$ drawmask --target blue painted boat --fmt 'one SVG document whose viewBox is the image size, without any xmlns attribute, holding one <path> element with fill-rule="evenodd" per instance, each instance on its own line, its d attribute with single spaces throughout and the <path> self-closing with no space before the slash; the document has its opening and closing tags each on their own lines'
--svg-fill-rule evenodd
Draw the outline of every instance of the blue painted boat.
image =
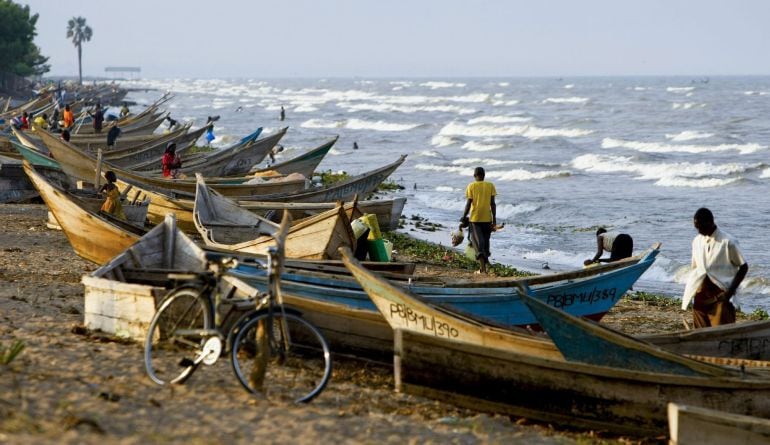
<svg viewBox="0 0 770 445">
<path fill-rule="evenodd" d="M 634 371 L 649 372 L 689 376 L 720 375 L 729 375 L 731 371 L 719 366 L 703 363 L 687 357 L 664 350 L 654 345 L 613 330 L 592 321 L 573 316 L 566 312 L 542 302 L 522 286 L 519 293 L 521 299 L 532 312 L 566 359 L 571 361 L 593 365 L 618 368 Z"/>
<path fill-rule="evenodd" d="M 403 287 L 435 304 L 444 305 L 504 326 L 527 326 L 536 328 L 538 324 L 536 317 L 520 298 L 516 286 L 517 282 L 531 287 L 533 296 L 545 304 L 562 309 L 573 315 L 598 320 L 618 302 L 623 295 L 653 263 L 659 251 L 658 244 L 640 256 L 611 265 L 563 273 L 518 279 L 493 279 L 473 282 L 430 284 L 400 282 Z M 298 297 L 343 306 L 351 309 L 376 313 L 377 309 L 357 282 L 349 277 L 336 275 L 306 273 L 302 271 L 287 271 L 282 276 L 282 292 Z M 264 272 L 247 264 L 241 264 L 232 274 L 262 289 L 265 284 Z"/>
</svg>

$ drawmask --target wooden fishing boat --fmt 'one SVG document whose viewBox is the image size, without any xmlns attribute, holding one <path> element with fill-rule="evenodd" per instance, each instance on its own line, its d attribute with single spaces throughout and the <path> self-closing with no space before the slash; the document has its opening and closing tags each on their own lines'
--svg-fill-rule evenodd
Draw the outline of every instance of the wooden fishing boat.
<svg viewBox="0 0 770 445">
<path fill-rule="evenodd" d="M 449 278 L 389 275 L 389 279 L 436 304 L 449 307 L 484 319 L 499 326 L 537 328 L 537 320 L 518 296 L 516 285 L 522 282 L 529 282 L 537 297 L 549 304 L 558 305 L 577 315 L 599 319 L 616 304 L 625 292 L 653 262 L 659 250 L 651 249 L 643 254 L 616 264 L 603 265 L 601 270 L 582 269 L 577 271 L 517 279 L 458 280 Z M 282 291 L 287 302 L 303 309 L 303 315 L 323 330 L 335 351 L 342 351 L 376 360 L 388 357 L 392 350 L 392 332 L 361 285 L 349 276 L 338 271 L 328 271 L 324 274 L 286 270 L 282 276 Z M 231 272 L 236 276 L 256 287 L 264 288 L 266 284 L 265 274 L 244 264 Z"/>
<path fill-rule="evenodd" d="M 101 264 L 113 256 L 115 252 L 124 250 L 138 239 L 144 231 L 126 223 L 121 224 L 120 220 L 103 215 L 92 213 L 84 209 L 84 205 L 77 202 L 78 198 L 71 196 L 65 191 L 54 186 L 35 170 L 29 163 L 24 161 L 24 171 L 54 216 L 78 255 L 90 261 Z"/>
<path fill-rule="evenodd" d="M 770 416 L 770 379 L 735 369 L 715 367 L 721 375 L 701 375 L 691 376 L 641 371 L 571 362 L 514 330 L 497 328 L 472 317 L 428 304 L 414 295 L 380 278 L 361 267 L 346 253 L 343 260 L 375 303 L 394 331 L 394 362 L 397 391 L 431 397 L 479 410 L 524 417 L 570 426 L 643 436 L 660 435 L 665 431 L 667 402 L 674 402 L 721 409 L 728 412 L 765 417 Z"/>
<path fill-rule="evenodd" d="M 176 229 L 173 214 L 169 217 L 116 256 L 112 257 L 102 266 L 95 271 L 82 277 L 85 291 L 84 323 L 87 329 L 97 330 L 139 340 L 145 337 L 149 323 L 154 315 L 156 305 L 163 297 L 172 284 L 166 277 L 170 271 L 201 272 L 206 269 L 205 252 L 194 244 L 186 235 Z M 139 276 L 141 271 L 149 270 L 165 271 L 155 274 L 156 280 L 151 283 Z"/>
<path fill-rule="evenodd" d="M 23 202 L 38 196 L 38 193 L 32 185 L 23 170 L 22 165 L 22 161 L 4 156 L 0 155 L 0 203 L 10 203 Z"/>
<path fill-rule="evenodd" d="M 365 197 L 375 191 L 377 187 L 405 161 L 407 155 L 402 155 L 397 161 L 385 166 L 328 186 L 299 192 L 295 192 L 288 196 L 280 194 L 270 195 L 261 195 L 257 199 L 261 201 L 285 201 L 287 198 L 295 202 L 321 202 L 352 201 L 356 196 L 361 197 Z M 232 195 L 226 195 L 234 199 L 245 200 L 255 199 L 247 197 Z"/>
<path fill-rule="evenodd" d="M 529 308 L 567 360 L 587 364 L 625 369 L 633 371 L 688 376 L 711 375 L 731 375 L 731 370 L 702 363 L 684 356 L 666 351 L 659 347 L 613 330 L 592 321 L 573 316 L 558 308 L 546 304 L 528 295 L 529 292 L 520 291 L 519 296 Z"/>
<path fill-rule="evenodd" d="M 770 420 L 756 417 L 728 413 L 723 411 L 673 403 L 668 404 L 669 445 L 714 445 L 737 444 L 748 445 L 770 445 Z"/>
<path fill-rule="evenodd" d="M 158 127 L 163 123 L 168 115 L 168 113 L 164 113 L 157 116 L 149 116 L 153 118 L 146 121 L 147 122 L 141 121 L 124 126 L 126 127 L 121 126 L 121 134 L 126 136 L 143 135 L 152 135 Z M 78 127 L 76 122 L 76 128 L 70 133 L 83 135 L 86 134 L 102 134 L 106 137 L 107 132 L 111 124 L 106 122 L 101 133 L 96 133 L 92 126 L 83 124 Z"/>
<path fill-rule="evenodd" d="M 216 177 L 237 176 L 242 177 L 248 173 L 254 165 L 260 163 L 287 132 L 288 127 L 284 127 L 276 133 L 261 139 L 256 139 L 255 135 L 261 134 L 261 129 L 253 133 L 227 149 L 218 150 L 205 154 L 194 162 L 185 162 L 180 170 L 185 174 L 192 175 L 199 173 L 209 177 Z M 160 169 L 144 172 L 144 174 L 160 174 Z"/>
<path fill-rule="evenodd" d="M 275 246 L 275 240 L 272 235 L 278 229 L 278 225 L 247 210 L 242 208 L 236 203 L 220 195 L 207 187 L 201 175 L 197 176 L 198 183 L 194 211 L 194 221 L 197 229 L 207 246 L 228 251 L 243 253 L 266 254 L 269 247 Z M 286 258 L 313 259 L 334 259 L 338 257 L 337 250 L 343 246 L 355 248 L 355 239 L 344 209 L 341 205 L 333 209 L 296 222 L 290 229 L 286 238 L 285 251 Z"/>
<path fill-rule="evenodd" d="M 689 330 L 670 334 L 658 334 L 641 336 L 644 340 L 657 345 L 667 350 L 689 355 L 700 356 L 726 357 L 753 360 L 770 360 L 770 320 L 735 323 L 713 327 Z"/>
<path fill-rule="evenodd" d="M 135 184 L 129 184 L 118 179 L 118 188 L 123 192 L 130 187 L 134 195 L 139 194 L 138 199 L 150 199 L 150 205 L 147 217 L 152 224 L 160 224 L 167 213 L 174 213 L 177 219 L 177 224 L 179 228 L 188 233 L 198 233 L 193 220 L 194 199 L 173 197 L 175 193 L 167 191 L 160 192 L 146 186 L 142 187 Z M 253 201 L 238 201 L 240 206 L 261 216 L 265 216 L 267 212 L 288 210 L 295 220 L 300 219 L 336 208 L 336 203 L 267 202 Z M 393 198 L 395 199 L 358 201 L 357 205 L 361 212 L 377 215 L 379 225 L 382 230 L 395 230 L 398 226 L 398 222 L 407 198 Z"/>
<path fill-rule="evenodd" d="M 160 134 L 133 136 L 120 136 L 115 140 L 112 148 L 108 148 L 106 142 L 106 134 L 101 134 L 93 136 L 70 136 L 70 143 L 88 152 L 95 153 L 98 149 L 102 148 L 105 157 L 112 156 L 118 157 L 134 151 L 165 142 L 175 141 L 179 143 L 176 139 L 188 132 L 192 124 L 188 122 L 173 131 Z"/>
<path fill-rule="evenodd" d="M 373 214 L 377 216 L 378 224 L 381 230 L 388 231 L 396 230 L 407 198 L 400 197 L 389 199 L 357 201 L 357 206 L 362 213 L 367 214 Z M 278 211 L 289 210 L 294 220 L 317 214 L 335 207 L 336 203 L 275 202 L 245 201 L 238 201 L 238 204 L 243 208 L 262 215 L 269 211 Z"/>
<path fill-rule="evenodd" d="M 79 149 L 47 132 L 41 132 L 39 135 L 67 175 L 86 181 L 93 181 L 97 167 L 97 160 L 94 156 Z M 274 180 L 251 184 L 244 183 L 245 179 L 228 178 L 221 181 L 209 179 L 213 188 L 227 196 L 258 196 L 264 194 L 274 194 L 291 193 L 303 190 L 306 186 L 305 180 Z M 153 177 L 129 170 L 119 168 L 105 161 L 102 170 L 113 170 L 120 179 L 138 186 L 187 193 L 190 198 L 194 197 L 195 189 L 195 181 L 183 179 L 165 179 Z"/>
<path fill-rule="evenodd" d="M 162 170 L 157 166 L 161 164 L 160 159 L 144 161 L 131 165 L 130 169 L 146 175 L 151 175 L 162 176 Z M 252 133 L 230 146 L 218 150 L 222 152 L 229 153 L 238 150 L 256 141 L 262 130 L 261 126 Z M 203 152 L 192 154 L 186 154 L 184 158 L 185 165 L 194 166 L 200 164 L 200 161 L 205 159 L 211 153 Z M 181 154 L 179 150 L 179 142 L 175 141 L 177 144 L 177 153 Z M 182 146 L 188 148 L 195 142 L 190 143 Z M 186 141 L 182 138 L 180 138 L 182 143 Z M 204 130 L 209 127 L 204 127 Z"/>
<path fill-rule="evenodd" d="M 309 151 L 298 156 L 280 163 L 274 164 L 267 168 L 254 170 L 251 173 L 258 176 L 266 173 L 273 172 L 280 174 L 286 175 L 294 173 L 298 173 L 306 177 L 311 177 L 320 163 L 338 140 L 338 136 L 316 148 Z"/>
</svg>

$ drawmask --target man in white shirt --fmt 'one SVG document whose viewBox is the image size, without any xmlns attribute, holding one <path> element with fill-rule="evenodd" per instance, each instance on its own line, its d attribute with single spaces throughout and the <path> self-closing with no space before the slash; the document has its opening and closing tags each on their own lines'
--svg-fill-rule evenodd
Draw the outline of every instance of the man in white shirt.
<svg viewBox="0 0 770 445">
<path fill-rule="evenodd" d="M 698 233 L 692 243 L 692 270 L 688 279 L 683 297 L 682 309 L 686 310 L 690 302 L 693 301 L 693 321 L 696 328 L 721 325 L 735 322 L 735 307 L 730 300 L 748 272 L 748 265 L 745 260 L 736 240 L 715 226 L 712 212 L 706 208 L 701 208 L 696 211 L 693 221 Z"/>
</svg>

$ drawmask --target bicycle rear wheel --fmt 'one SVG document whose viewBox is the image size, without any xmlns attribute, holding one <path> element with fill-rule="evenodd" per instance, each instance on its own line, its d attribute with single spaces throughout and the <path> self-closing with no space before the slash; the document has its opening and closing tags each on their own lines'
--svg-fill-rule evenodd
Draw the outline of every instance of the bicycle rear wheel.
<svg viewBox="0 0 770 445">
<path fill-rule="evenodd" d="M 271 320 L 270 314 L 264 313 L 248 320 L 238 327 L 231 349 L 231 362 L 237 379 L 248 392 L 264 394 L 269 399 L 289 400 L 299 403 L 309 402 L 323 390 L 331 377 L 332 361 L 328 343 L 317 328 L 299 316 L 289 313 L 284 314 L 274 313 Z M 269 336 L 266 330 L 269 326 L 273 334 Z"/>
<path fill-rule="evenodd" d="M 212 318 L 208 300 L 201 295 L 202 289 L 193 287 L 183 287 L 175 290 L 164 299 L 158 308 L 151 322 L 145 342 L 144 352 L 145 368 L 149 377 L 157 384 L 182 383 L 190 376 L 197 366 L 192 363 L 200 353 L 206 338 L 195 331 L 212 328 Z"/>
</svg>

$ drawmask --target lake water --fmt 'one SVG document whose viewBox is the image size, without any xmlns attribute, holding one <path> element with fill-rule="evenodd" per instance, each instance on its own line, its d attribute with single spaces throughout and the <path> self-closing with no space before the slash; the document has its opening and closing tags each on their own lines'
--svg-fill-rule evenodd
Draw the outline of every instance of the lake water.
<svg viewBox="0 0 770 445">
<path fill-rule="evenodd" d="M 476 166 L 483 166 L 497 189 L 498 221 L 507 223 L 504 230 L 492 236 L 492 260 L 539 272 L 546 263 L 553 271 L 577 268 L 594 253 L 596 226 L 632 234 L 637 252 L 657 241 L 662 243 L 661 256 L 635 287 L 680 296 L 690 260 L 690 245 L 695 233 L 691 216 L 702 205 L 713 210 L 718 226 L 739 240 L 751 269 L 740 291 L 744 310 L 770 306 L 770 252 L 764 247 L 769 213 L 770 77 L 649 77 L 581 78 L 445 79 L 156 79 L 125 82 L 124 87 L 153 89 L 131 92 L 127 98 L 147 105 L 168 89 L 176 95 L 167 108 L 175 119 L 203 125 L 208 115 L 219 115 L 214 146 L 226 146 L 262 125 L 268 134 L 285 125 L 290 127 L 280 159 L 290 158 L 339 134 L 340 139 L 320 168 L 357 174 L 389 163 L 406 153 L 409 159 L 391 177 L 406 188 L 398 194 L 408 197 L 405 216 L 420 215 L 448 227 L 442 232 L 409 231 L 415 236 L 447 244 L 464 207 L 464 190 Z M 278 120 L 281 105 L 286 108 L 286 121 Z"/>
</svg>

